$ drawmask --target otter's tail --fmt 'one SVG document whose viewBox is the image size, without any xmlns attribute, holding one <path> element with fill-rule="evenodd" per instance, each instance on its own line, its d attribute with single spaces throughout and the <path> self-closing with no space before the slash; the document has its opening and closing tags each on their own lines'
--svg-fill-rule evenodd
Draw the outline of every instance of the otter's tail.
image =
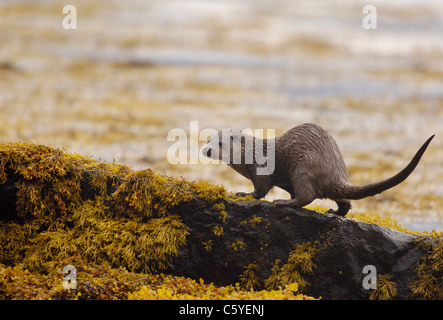
<svg viewBox="0 0 443 320">
<path fill-rule="evenodd" d="M 397 185 L 406 179 L 413 171 L 416 167 L 428 146 L 435 135 L 432 135 L 423 145 L 417 152 L 414 157 L 410 162 L 405 168 L 395 175 L 385 180 L 361 186 L 357 186 L 347 183 L 341 188 L 340 197 L 344 199 L 356 200 L 364 198 L 375 195 L 391 188 Z"/>
</svg>

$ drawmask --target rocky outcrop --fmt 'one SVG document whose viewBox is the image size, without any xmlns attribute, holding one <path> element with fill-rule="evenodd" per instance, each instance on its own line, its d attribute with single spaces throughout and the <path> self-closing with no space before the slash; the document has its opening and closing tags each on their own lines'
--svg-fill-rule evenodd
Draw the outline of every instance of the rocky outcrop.
<svg viewBox="0 0 443 320">
<path fill-rule="evenodd" d="M 292 266 L 294 272 L 298 272 L 300 277 L 308 283 L 302 291 L 306 294 L 327 299 L 368 299 L 373 290 L 363 288 L 363 280 L 367 275 L 369 284 L 371 276 L 376 274 L 362 271 L 366 265 L 374 266 L 378 275 L 390 274 L 398 292 L 394 298 L 401 299 L 408 297 L 408 285 L 414 281 L 414 267 L 424 252 L 415 244 L 419 237 L 377 225 L 304 209 L 278 208 L 271 203 L 263 201 L 249 202 L 223 202 L 227 216 L 222 235 L 214 236 L 214 228 L 220 225 L 220 213 L 203 200 L 195 199 L 174 209 L 181 216 L 184 223 L 192 229 L 185 247 L 181 250 L 181 254 L 175 261 L 168 271 L 194 278 L 201 278 L 219 284 L 235 283 L 248 266 L 254 265 L 253 271 L 258 285 L 266 285 L 266 280 L 273 275 L 284 277 L 280 272 L 291 263 L 307 263 L 302 257 L 297 261 L 288 261 L 290 254 L 298 245 L 306 244 L 305 250 L 296 253 L 300 255 L 306 254 L 306 259 L 311 259 L 312 268 L 303 269 L 302 265 Z M 204 246 L 208 241 L 212 241 L 210 248 Z"/>
<path fill-rule="evenodd" d="M 6 145 L 0 151 L 0 263 L 7 265 L 22 264 L 27 268 L 38 270 L 51 261 L 59 261 L 73 255 L 80 255 L 92 264 L 108 263 L 134 271 L 169 273 L 224 285 L 239 283 L 246 289 L 273 289 L 289 285 L 291 289 L 315 297 L 326 299 L 364 299 L 373 298 L 392 299 L 421 298 L 434 299 L 443 297 L 443 242 L 440 235 L 414 235 L 376 224 L 304 209 L 278 208 L 269 202 L 237 197 L 220 187 L 201 182 L 197 183 L 159 175 L 149 169 L 135 172 L 124 166 L 97 162 L 38 145 Z"/>
</svg>

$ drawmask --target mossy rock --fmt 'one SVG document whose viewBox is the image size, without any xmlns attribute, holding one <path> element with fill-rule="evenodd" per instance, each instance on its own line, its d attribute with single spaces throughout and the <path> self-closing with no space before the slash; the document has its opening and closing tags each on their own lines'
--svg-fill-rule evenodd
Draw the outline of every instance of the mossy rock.
<svg viewBox="0 0 443 320">
<path fill-rule="evenodd" d="M 39 269 L 47 263 L 64 259 L 72 255 L 80 253 L 87 259 L 94 263 L 110 262 L 113 266 L 122 266 L 134 271 L 154 272 L 166 268 L 171 258 L 178 255 L 179 249 L 185 242 L 190 229 L 180 221 L 180 217 L 168 214 L 167 209 L 181 201 L 189 200 L 190 193 L 183 192 L 183 198 L 178 199 L 179 184 L 167 177 L 162 177 L 149 170 L 134 172 L 125 166 L 94 161 L 90 158 L 71 154 L 59 149 L 29 143 L 27 144 L 1 144 L 0 149 L 0 177 L 2 184 L 1 198 L 7 206 L 2 208 L 0 227 L 0 263 L 13 264 L 20 262 L 32 270 Z M 14 199 L 15 205 L 6 199 Z M 169 196 L 161 197 L 162 192 Z"/>
<path fill-rule="evenodd" d="M 91 158 L 36 144 L 1 143 L 0 151 L 0 264 L 12 267 L 19 265 L 30 272 L 49 272 L 50 266 L 79 255 L 92 266 L 108 265 L 112 268 L 123 268 L 131 272 L 157 273 L 161 271 L 194 279 L 202 278 L 217 285 L 243 284 L 245 288 L 253 290 L 286 288 L 313 296 L 333 299 L 404 298 L 442 299 L 442 281 L 443 242 L 441 233 L 414 234 L 391 220 L 372 219 L 363 215 L 347 218 L 304 209 L 278 208 L 266 201 L 257 201 L 249 197 L 240 198 L 228 192 L 221 186 L 161 175 L 150 169 L 134 171 L 123 165 L 96 161 Z M 376 266 L 381 286 L 375 292 L 362 288 L 363 267 L 370 264 Z M 148 291 L 139 294 L 148 296 L 153 292 Z"/>
</svg>

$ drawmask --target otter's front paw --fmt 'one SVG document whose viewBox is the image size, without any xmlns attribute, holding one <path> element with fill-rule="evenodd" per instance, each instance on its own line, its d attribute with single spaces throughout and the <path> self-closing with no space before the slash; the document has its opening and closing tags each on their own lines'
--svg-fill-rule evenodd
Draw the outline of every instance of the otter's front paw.
<svg viewBox="0 0 443 320">
<path fill-rule="evenodd" d="M 295 199 L 277 199 L 279 200 L 274 200 L 273 203 L 275 205 L 278 207 L 289 207 L 298 208 L 298 205 Z"/>
<path fill-rule="evenodd" d="M 275 206 L 280 207 L 286 206 L 286 204 L 285 200 L 274 200 L 273 203 Z"/>
</svg>

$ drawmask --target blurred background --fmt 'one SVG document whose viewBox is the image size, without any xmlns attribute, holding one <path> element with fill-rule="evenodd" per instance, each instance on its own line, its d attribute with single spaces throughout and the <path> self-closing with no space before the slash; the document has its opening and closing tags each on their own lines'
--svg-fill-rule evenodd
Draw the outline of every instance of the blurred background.
<svg viewBox="0 0 443 320">
<path fill-rule="evenodd" d="M 417 231 L 443 230 L 443 1 L 370 1 L 377 8 L 377 30 L 365 30 L 362 26 L 364 1 L 227 0 L 87 1 L 0 1 L 0 140 L 19 142 L 32 141 L 91 156 L 96 159 L 124 163 L 136 170 L 150 167 L 160 173 L 220 184 L 233 191 L 252 191 L 251 183 L 224 165 L 170 165 L 167 160 L 167 150 L 173 143 L 166 140 L 169 129 L 180 128 L 189 133 L 190 121 L 198 121 L 199 128 L 228 128 L 275 129 L 278 135 L 303 122 L 314 122 L 322 126 L 336 138 L 348 167 L 349 180 L 356 184 L 364 184 L 389 177 L 404 167 L 430 135 L 437 134 L 414 173 L 401 185 L 381 195 L 353 202 L 353 211 L 396 218 L 404 226 Z M 68 3 L 77 8 L 77 30 L 64 30 L 62 23 L 66 15 L 61 12 Z M 274 190 L 267 198 L 289 197 L 284 191 Z M 316 201 L 320 205 L 333 208 L 333 202 Z"/>
</svg>

